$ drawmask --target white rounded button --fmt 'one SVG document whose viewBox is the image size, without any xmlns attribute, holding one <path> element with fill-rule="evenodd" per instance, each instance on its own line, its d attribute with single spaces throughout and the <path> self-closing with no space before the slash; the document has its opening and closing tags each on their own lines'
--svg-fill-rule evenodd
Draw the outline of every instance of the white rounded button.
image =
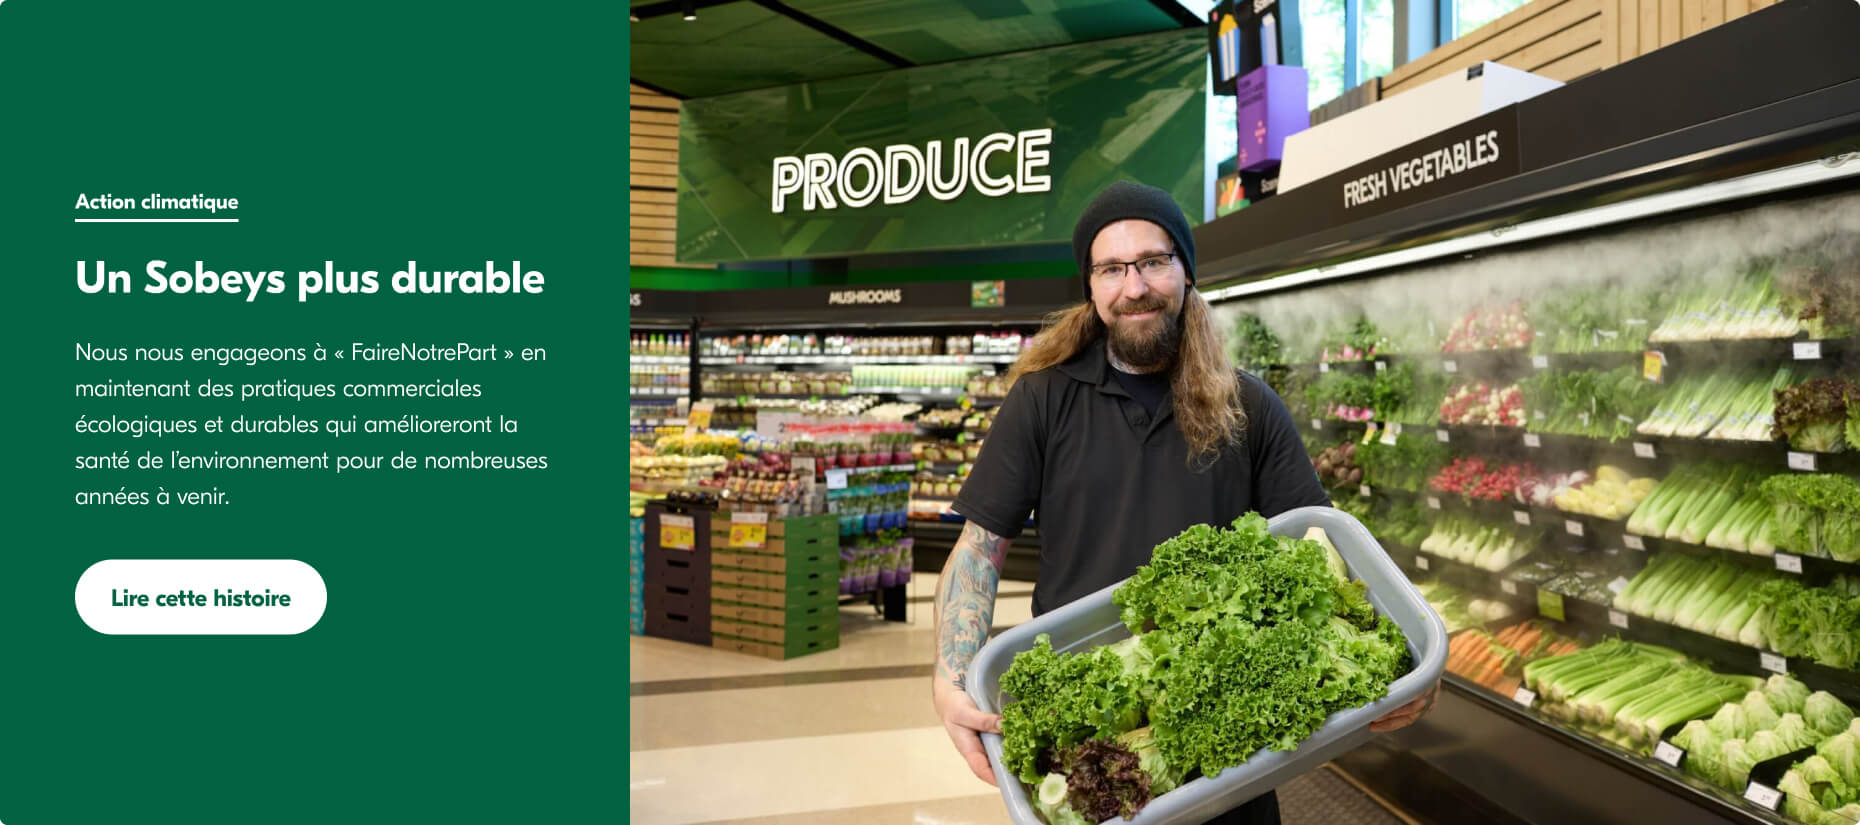
<svg viewBox="0 0 1860 825">
<path fill-rule="evenodd" d="M 75 600 L 79 615 L 95 632 L 112 635 L 298 635 L 317 625 L 326 608 L 326 585 L 317 570 L 300 561 L 287 559 L 260 560 L 104 560 L 90 566 L 77 581 Z"/>
</svg>

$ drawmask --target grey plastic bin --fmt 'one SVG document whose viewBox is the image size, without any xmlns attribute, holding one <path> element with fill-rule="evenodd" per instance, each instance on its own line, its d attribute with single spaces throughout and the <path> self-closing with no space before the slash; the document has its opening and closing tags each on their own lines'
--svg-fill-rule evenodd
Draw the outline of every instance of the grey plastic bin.
<svg viewBox="0 0 1860 825">
<path fill-rule="evenodd" d="M 1374 720 L 1424 694 L 1441 677 L 1448 652 L 1445 625 L 1361 523 L 1348 514 L 1330 507 L 1308 507 L 1289 511 L 1269 520 L 1269 528 L 1274 535 L 1301 537 L 1313 526 L 1323 528 L 1355 578 L 1364 581 L 1372 606 L 1395 622 L 1407 637 L 1415 667 L 1391 685 L 1388 695 L 1373 704 L 1335 713 L 1295 750 L 1281 753 L 1263 749 L 1243 764 L 1223 771 L 1217 778 L 1199 777 L 1150 801 L 1133 819 L 1117 818 L 1109 822 L 1136 825 L 1197 825 L 1246 802 L 1364 743 L 1371 735 L 1368 726 Z M 1115 585 L 1012 628 L 986 644 L 970 665 L 968 691 L 982 711 L 1000 712 L 999 682 L 1017 653 L 1033 648 L 1037 634 L 1048 634 L 1056 651 L 1077 651 L 1113 643 L 1129 636 L 1112 601 Z M 1042 825 L 1023 784 L 1003 765 L 1001 736 L 984 733 L 983 741 L 1011 818 L 1016 825 Z"/>
</svg>

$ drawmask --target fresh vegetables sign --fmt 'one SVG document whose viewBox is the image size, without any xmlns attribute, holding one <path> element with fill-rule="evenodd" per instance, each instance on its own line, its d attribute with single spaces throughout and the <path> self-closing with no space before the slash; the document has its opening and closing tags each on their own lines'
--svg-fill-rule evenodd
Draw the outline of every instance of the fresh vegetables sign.
<svg viewBox="0 0 1860 825">
<path fill-rule="evenodd" d="M 1315 225 L 1334 225 L 1392 211 L 1516 175 L 1519 168 L 1516 106 L 1511 106 L 1475 119 L 1346 170 L 1311 186 L 1331 188 L 1334 213 L 1319 219 Z"/>
</svg>

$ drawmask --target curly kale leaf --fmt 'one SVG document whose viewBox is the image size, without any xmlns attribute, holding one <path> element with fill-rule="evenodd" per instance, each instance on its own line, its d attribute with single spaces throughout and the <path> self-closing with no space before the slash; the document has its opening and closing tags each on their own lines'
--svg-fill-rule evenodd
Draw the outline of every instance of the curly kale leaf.
<svg viewBox="0 0 1860 825">
<path fill-rule="evenodd" d="M 1331 713 L 1380 699 L 1407 663 L 1406 643 L 1392 624 L 1365 633 L 1339 617 L 1315 626 L 1296 621 L 1261 627 L 1231 618 L 1208 629 L 1198 644 L 1184 647 L 1162 677 L 1162 688 L 1150 712 L 1157 743 L 1169 763 L 1193 766 L 1209 777 L 1245 761 L 1261 749 L 1290 750 L 1319 728 Z"/>
<path fill-rule="evenodd" d="M 1026 783 L 1037 783 L 1045 770 L 1039 759 L 1050 747 L 1068 748 L 1088 739 L 1115 735 L 1138 727 L 1142 723 L 1144 703 L 1143 693 L 1149 681 L 1146 665 L 1133 656 L 1129 668 L 1118 650 L 1106 646 L 1082 653 L 1062 653 L 1052 650 L 1050 636 L 1040 635 L 1033 649 L 1018 654 L 1000 682 L 1001 693 L 1014 699 L 1002 709 L 1004 759 L 1011 770 Z"/>
<path fill-rule="evenodd" d="M 1292 617 L 1314 625 L 1330 614 L 1335 594 L 1323 547 L 1315 542 L 1277 538 L 1268 533 L 1265 518 L 1250 513 L 1235 522 L 1232 530 L 1221 530 L 1205 525 L 1195 526 L 1157 547 L 1150 562 L 1113 594 L 1124 624 L 1134 633 L 1153 627 L 1169 630 L 1206 628 L 1230 615 L 1254 624 L 1274 623 Z"/>
</svg>

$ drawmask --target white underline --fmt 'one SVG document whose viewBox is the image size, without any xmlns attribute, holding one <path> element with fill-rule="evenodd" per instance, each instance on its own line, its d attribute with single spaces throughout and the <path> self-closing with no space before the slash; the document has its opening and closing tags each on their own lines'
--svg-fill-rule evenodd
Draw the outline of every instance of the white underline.
<svg viewBox="0 0 1860 825">
<path fill-rule="evenodd" d="M 200 223 L 223 222 L 238 222 L 240 219 L 232 218 L 223 219 L 217 218 L 94 218 L 89 219 L 77 218 L 74 222 L 83 223 L 87 222 L 110 223 Z"/>
</svg>

